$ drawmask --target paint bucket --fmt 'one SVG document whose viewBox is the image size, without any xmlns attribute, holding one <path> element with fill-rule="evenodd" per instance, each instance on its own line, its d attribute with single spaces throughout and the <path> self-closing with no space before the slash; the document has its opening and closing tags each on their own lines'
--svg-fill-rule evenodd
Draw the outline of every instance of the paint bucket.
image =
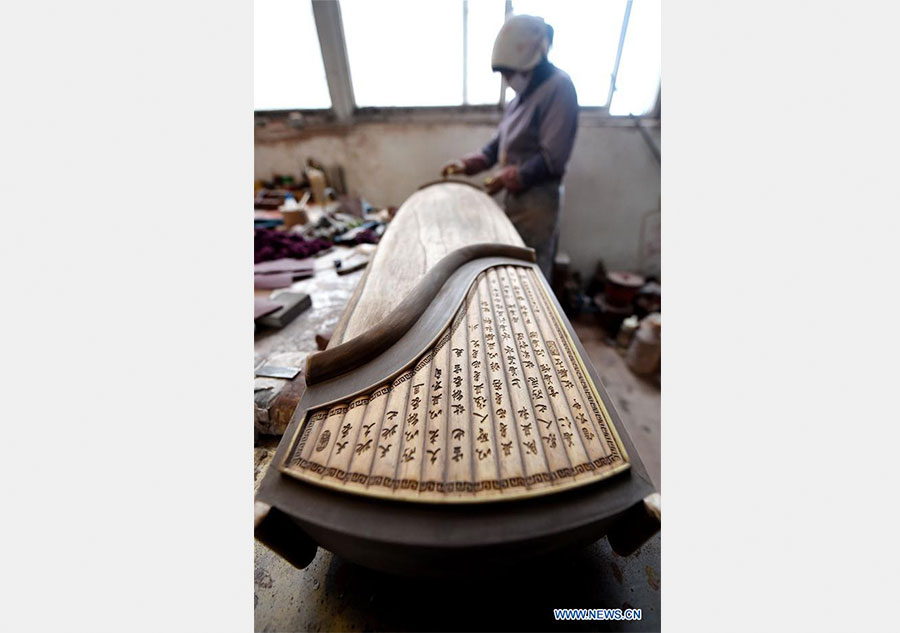
<svg viewBox="0 0 900 633">
<path fill-rule="evenodd" d="M 637 291 L 644 285 L 645 280 L 642 276 L 632 273 L 621 271 L 614 271 L 607 274 L 604 292 L 606 303 L 612 306 L 630 307 Z"/>
</svg>

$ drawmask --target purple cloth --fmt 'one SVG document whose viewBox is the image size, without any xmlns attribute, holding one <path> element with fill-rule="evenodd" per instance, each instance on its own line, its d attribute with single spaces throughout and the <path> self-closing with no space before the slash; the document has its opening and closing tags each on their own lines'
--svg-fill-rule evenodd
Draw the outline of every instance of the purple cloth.
<svg viewBox="0 0 900 633">
<path fill-rule="evenodd" d="M 371 244 L 378 244 L 380 237 L 371 230 L 367 229 L 356 234 L 348 243 L 353 245 L 366 243 Z"/>
<path fill-rule="evenodd" d="M 255 249 L 254 262 L 258 263 L 287 258 L 304 259 L 333 246 L 329 241 L 321 239 L 308 240 L 299 235 L 273 229 L 257 228 L 254 232 L 254 245 Z"/>
</svg>

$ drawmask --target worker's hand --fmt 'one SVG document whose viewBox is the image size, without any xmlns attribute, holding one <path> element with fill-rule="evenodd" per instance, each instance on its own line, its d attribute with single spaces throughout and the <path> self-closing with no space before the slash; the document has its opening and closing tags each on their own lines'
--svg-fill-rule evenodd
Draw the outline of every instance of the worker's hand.
<svg viewBox="0 0 900 633">
<path fill-rule="evenodd" d="M 465 174 L 465 164 L 462 159 L 456 159 L 445 164 L 442 168 L 441 173 L 442 177 L 446 177 L 455 174 Z"/>
<path fill-rule="evenodd" d="M 444 177 L 455 174 L 474 175 L 489 168 L 490 164 L 486 156 L 480 153 L 474 153 L 449 162 L 443 166 L 441 173 Z"/>
<path fill-rule="evenodd" d="M 492 195 L 504 188 L 508 191 L 514 193 L 522 190 L 522 184 L 520 180 L 517 166 L 513 165 L 505 166 L 495 177 L 486 180 L 485 185 L 488 194 Z"/>
</svg>

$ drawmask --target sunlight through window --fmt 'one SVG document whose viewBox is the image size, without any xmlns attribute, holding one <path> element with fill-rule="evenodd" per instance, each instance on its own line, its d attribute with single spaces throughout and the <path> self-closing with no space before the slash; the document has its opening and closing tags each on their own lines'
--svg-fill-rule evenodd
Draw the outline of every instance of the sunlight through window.
<svg viewBox="0 0 900 633">
<path fill-rule="evenodd" d="M 311 109 L 326 109 L 331 107 L 331 103 L 311 3 L 307 1 L 289 0 L 254 0 L 254 110 Z"/>
</svg>

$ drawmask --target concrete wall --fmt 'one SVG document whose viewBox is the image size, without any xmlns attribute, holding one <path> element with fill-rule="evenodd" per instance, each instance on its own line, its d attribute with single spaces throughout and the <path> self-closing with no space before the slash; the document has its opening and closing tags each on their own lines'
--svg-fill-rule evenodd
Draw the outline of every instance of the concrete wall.
<svg viewBox="0 0 900 633">
<path fill-rule="evenodd" d="M 660 167 L 637 129 L 630 127 L 581 124 L 565 181 L 565 196 L 559 247 L 571 256 L 573 266 L 588 279 L 601 257 L 609 268 L 632 270 L 659 275 Z M 439 169 L 445 161 L 480 148 L 492 137 L 494 126 L 465 123 L 418 123 L 362 123 L 346 129 L 335 129 L 286 140 L 266 141 L 257 139 L 255 151 L 255 178 L 268 179 L 275 173 L 298 175 L 307 157 L 314 157 L 325 164 L 339 163 L 344 167 L 347 186 L 351 193 L 362 196 L 375 206 L 400 205 L 420 184 L 439 178 Z M 650 131 L 659 142 L 659 127 Z"/>
</svg>

